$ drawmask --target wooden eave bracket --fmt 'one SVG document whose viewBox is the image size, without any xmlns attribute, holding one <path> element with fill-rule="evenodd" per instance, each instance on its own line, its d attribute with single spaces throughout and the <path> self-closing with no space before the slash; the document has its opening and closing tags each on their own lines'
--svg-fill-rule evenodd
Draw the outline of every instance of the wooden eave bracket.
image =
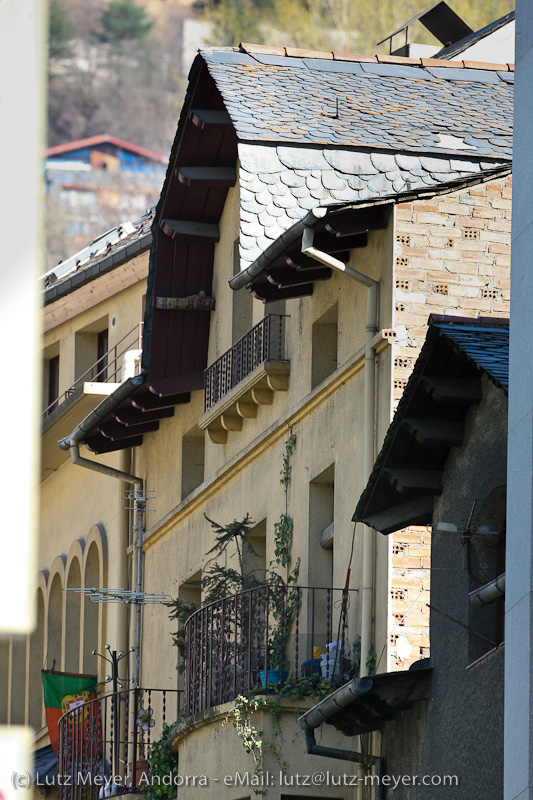
<svg viewBox="0 0 533 800">
<path fill-rule="evenodd" d="M 185 297 L 155 297 L 154 307 L 163 310 L 194 311 L 213 311 L 215 308 L 215 299 L 208 296 L 202 289 L 199 293 Z"/>
<path fill-rule="evenodd" d="M 176 174 L 179 181 L 188 186 L 192 183 L 201 183 L 223 187 L 233 187 L 237 179 L 237 173 L 235 167 L 201 167 L 181 166 L 176 169 Z"/>
<path fill-rule="evenodd" d="M 439 494 L 442 490 L 442 471 L 436 470 L 397 468 L 385 468 L 384 474 L 394 488 L 399 492 L 415 492 L 418 494 Z"/>
<path fill-rule="evenodd" d="M 420 380 L 421 384 L 437 403 L 448 403 L 456 405 L 472 405 L 479 404 L 482 398 L 481 380 L 456 378 L 448 378 L 424 376 Z"/>
<path fill-rule="evenodd" d="M 189 113 L 189 117 L 193 124 L 201 129 L 202 129 L 206 126 L 231 126 L 232 124 L 231 118 L 227 111 L 223 110 L 201 109 L 192 109 Z"/>
<path fill-rule="evenodd" d="M 422 519 L 431 517 L 434 505 L 434 497 L 425 495 L 391 507 L 367 516 L 363 520 L 365 524 L 379 531 L 385 535 L 413 524 Z"/>
<path fill-rule="evenodd" d="M 219 226 L 215 224 L 190 221 L 163 219 L 161 223 L 161 230 L 168 236 L 173 239 L 182 239 L 180 240 L 194 239 L 205 242 L 218 242 L 220 238 Z"/>
</svg>

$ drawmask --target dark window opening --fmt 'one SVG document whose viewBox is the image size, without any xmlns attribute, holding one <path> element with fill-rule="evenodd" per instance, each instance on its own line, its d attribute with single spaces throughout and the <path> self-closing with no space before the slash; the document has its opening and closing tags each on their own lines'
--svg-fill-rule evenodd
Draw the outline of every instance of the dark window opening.
<svg viewBox="0 0 533 800">
<path fill-rule="evenodd" d="M 103 382 L 107 381 L 108 354 L 109 346 L 109 342 L 108 329 L 105 329 L 97 334 L 97 359 L 95 381 Z"/>
<path fill-rule="evenodd" d="M 48 393 L 48 400 L 49 412 L 53 410 L 57 407 L 57 402 L 59 395 L 59 355 L 52 357 L 49 361 L 49 370 Z"/>
</svg>

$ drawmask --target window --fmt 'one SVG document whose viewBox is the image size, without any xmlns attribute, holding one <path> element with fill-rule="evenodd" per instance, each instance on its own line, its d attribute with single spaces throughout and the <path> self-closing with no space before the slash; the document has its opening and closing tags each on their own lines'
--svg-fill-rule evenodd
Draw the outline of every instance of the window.
<svg viewBox="0 0 533 800">
<path fill-rule="evenodd" d="M 108 354 L 109 346 L 109 341 L 108 330 L 107 328 L 97 334 L 97 359 L 95 381 L 105 382 L 107 379 Z"/>
<path fill-rule="evenodd" d="M 75 380 L 82 378 L 86 382 L 106 381 L 108 377 L 108 359 L 107 354 L 109 349 L 108 320 L 107 316 L 95 321 L 89 325 L 75 332 Z"/>
<path fill-rule="evenodd" d="M 232 345 L 236 342 L 252 328 L 253 324 L 253 297 L 246 289 L 232 292 Z M 233 276 L 237 274 L 240 268 L 239 251 L 239 239 L 234 242 Z"/>
<path fill-rule="evenodd" d="M 57 407 L 57 402 L 59 395 L 59 354 L 49 359 L 48 388 L 48 402 L 49 412 L 53 410 Z"/>
<path fill-rule="evenodd" d="M 338 323 L 338 307 L 336 303 L 312 325 L 312 365 L 311 386 L 312 390 L 337 369 L 337 345 Z"/>
<path fill-rule="evenodd" d="M 328 587 L 333 585 L 334 500 L 334 482 L 335 468 L 333 464 L 309 483 L 309 581 L 311 585 Z"/>
<path fill-rule="evenodd" d="M 181 488 L 181 499 L 185 498 L 199 486 L 203 483 L 204 479 L 205 451 L 205 434 L 196 426 L 183 436 L 182 443 L 182 465 Z"/>
</svg>

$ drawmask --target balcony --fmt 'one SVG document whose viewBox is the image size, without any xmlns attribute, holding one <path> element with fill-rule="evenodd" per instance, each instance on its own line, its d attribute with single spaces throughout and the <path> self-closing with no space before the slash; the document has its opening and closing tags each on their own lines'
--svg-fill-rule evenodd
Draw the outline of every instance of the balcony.
<svg viewBox="0 0 533 800">
<path fill-rule="evenodd" d="M 146 786 L 146 762 L 151 744 L 159 739 L 164 723 L 173 724 L 182 713 L 182 692 L 178 690 L 160 690 L 135 688 L 97 698 L 64 714 L 59 721 L 58 800 L 98 800 L 103 797 L 140 792 L 142 786 Z"/>
<path fill-rule="evenodd" d="M 272 404 L 274 391 L 288 391 L 290 366 L 286 354 L 286 315 L 267 315 L 212 364 L 205 371 L 204 413 L 199 422 L 200 428 L 207 429 L 209 437 L 214 443 L 223 444 L 227 442 L 228 432 L 242 430 L 243 418 L 256 418 L 258 406 Z"/>
<path fill-rule="evenodd" d="M 186 717 L 235 699 L 239 695 L 259 690 L 263 686 L 299 676 L 308 677 L 328 677 L 333 684 L 340 684 L 347 680 L 345 670 L 350 668 L 344 657 L 354 634 L 347 635 L 348 622 L 356 619 L 357 590 L 290 586 L 283 589 L 266 585 L 245 591 L 206 605 L 193 614 L 185 623 L 185 678 L 184 711 Z M 328 642 L 342 641 L 338 658 L 322 662 L 317 647 L 326 654 Z"/>
<path fill-rule="evenodd" d="M 142 350 L 143 323 L 140 322 L 105 353 L 76 380 L 71 386 L 44 409 L 42 413 L 42 419 L 45 420 L 68 399 L 84 392 L 91 393 L 91 387 L 83 385 L 93 383 L 114 385 L 114 387 L 124 379 L 122 374 L 123 368 L 123 357 L 129 350 Z M 140 365 L 135 368 L 135 374 L 140 374 Z M 102 391 L 94 393 L 105 393 Z M 102 389 L 101 385 L 97 388 Z"/>
</svg>

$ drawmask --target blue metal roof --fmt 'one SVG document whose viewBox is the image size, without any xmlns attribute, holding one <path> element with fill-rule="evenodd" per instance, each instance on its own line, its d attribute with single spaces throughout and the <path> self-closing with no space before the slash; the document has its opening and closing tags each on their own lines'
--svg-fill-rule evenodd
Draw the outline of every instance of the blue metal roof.
<svg viewBox="0 0 533 800">
<path fill-rule="evenodd" d="M 448 322 L 433 322 L 432 326 L 437 328 L 454 342 L 469 359 L 484 371 L 503 388 L 508 392 L 509 382 L 509 330 L 508 321 L 502 320 L 502 324 L 491 324 L 487 322 L 473 320 L 472 323 Z"/>
</svg>

